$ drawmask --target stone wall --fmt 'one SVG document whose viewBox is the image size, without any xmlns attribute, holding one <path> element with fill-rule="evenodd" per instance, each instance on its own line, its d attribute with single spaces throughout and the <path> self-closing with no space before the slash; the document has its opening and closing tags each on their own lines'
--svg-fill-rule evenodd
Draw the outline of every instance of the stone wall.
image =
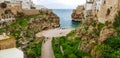
<svg viewBox="0 0 120 58">
<path fill-rule="evenodd" d="M 14 37 L 11 37 L 6 39 L 0 40 L 0 50 L 12 48 L 16 47 L 16 41 Z"/>
<path fill-rule="evenodd" d="M 22 12 L 26 15 L 34 15 L 42 13 L 51 14 L 52 12 L 52 10 L 50 9 L 39 9 L 41 10 L 35 9 L 23 9 Z"/>
<path fill-rule="evenodd" d="M 30 9 L 23 9 L 23 11 L 22 12 L 26 15 L 33 15 L 41 13 L 40 12 L 40 10 Z"/>
</svg>

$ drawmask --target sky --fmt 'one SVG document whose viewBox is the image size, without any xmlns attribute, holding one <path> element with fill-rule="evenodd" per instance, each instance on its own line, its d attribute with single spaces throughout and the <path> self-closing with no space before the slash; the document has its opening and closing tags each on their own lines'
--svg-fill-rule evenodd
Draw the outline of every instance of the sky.
<svg viewBox="0 0 120 58">
<path fill-rule="evenodd" d="M 37 5 L 42 5 L 48 8 L 53 9 L 75 9 L 78 5 L 82 5 L 85 4 L 86 0 L 33 0 L 33 4 L 34 3 Z"/>
</svg>

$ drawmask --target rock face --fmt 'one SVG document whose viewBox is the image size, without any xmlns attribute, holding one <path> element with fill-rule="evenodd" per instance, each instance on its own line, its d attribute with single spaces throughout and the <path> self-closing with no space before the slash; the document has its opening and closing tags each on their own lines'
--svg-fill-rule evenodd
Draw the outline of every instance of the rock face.
<svg viewBox="0 0 120 58">
<path fill-rule="evenodd" d="M 12 48 L 15 48 L 16 46 L 16 41 L 14 37 L 4 35 L 0 35 L 1 38 L 5 38 L 3 39 L 1 39 L 0 42 L 0 50 Z"/>
<path fill-rule="evenodd" d="M 100 58 L 100 57 L 99 53 L 101 52 L 96 52 L 93 50 L 95 46 L 103 44 L 106 39 L 107 41 L 107 38 L 111 36 L 115 36 L 116 32 L 116 31 L 113 27 L 113 25 L 114 19 L 116 15 L 118 10 L 120 10 L 118 5 L 120 5 L 119 0 L 114 0 L 116 1 L 110 0 L 99 0 L 99 1 L 99 2 L 97 1 L 97 0 L 95 1 L 89 0 L 92 1 L 93 6 L 91 7 L 93 7 L 88 15 L 87 16 L 86 13 L 84 13 L 85 20 L 83 20 L 81 25 L 78 29 L 77 32 L 78 33 L 77 36 L 81 37 L 81 42 L 79 46 L 79 49 L 89 53 L 92 53 L 90 54 L 94 57 L 92 58 L 98 58 L 96 57 Z M 98 6 L 97 6 L 93 3 L 98 3 Z M 83 10 L 86 12 L 87 12 L 87 10 Z M 83 23 L 84 21 L 87 23 Z M 100 2 L 100 6 L 99 3 L 100 1 L 101 3 Z M 86 5 L 85 8 L 87 7 Z"/>
<path fill-rule="evenodd" d="M 21 4 L 17 3 L 12 3 L 14 4 L 8 3 L 0 3 L 0 28 L 2 28 L 15 22 L 16 20 L 15 21 L 15 16 L 17 16 L 17 12 L 21 12 L 22 11 L 22 7 Z"/>
<path fill-rule="evenodd" d="M 117 29 L 115 28 L 120 28 L 115 26 L 114 25 L 115 22 L 117 24 L 117 22 L 116 22 L 119 16 L 117 16 L 117 19 L 115 18 L 116 16 L 119 12 L 118 12 L 120 9 L 120 0 L 87 0 L 88 2 L 86 3 L 90 5 L 86 5 L 84 6 L 85 10 L 82 11 L 84 11 L 83 15 L 85 16 L 82 16 L 86 18 L 85 19 L 81 21 L 81 25 L 78 29 L 77 27 L 77 36 L 81 38 L 81 43 L 80 41 L 79 49 L 86 52 L 91 54 L 92 58 L 101 58 L 105 56 L 102 56 L 102 53 L 104 54 L 105 51 L 102 51 L 96 50 L 94 49 L 100 48 L 101 50 L 105 50 L 103 49 L 108 47 L 103 46 L 101 45 L 108 45 L 104 42 L 110 37 L 118 36 L 120 35 L 116 33 L 119 33 Z M 101 49 L 100 46 L 102 46 L 102 47 Z M 117 25 L 118 27 L 119 25 L 119 24 Z M 79 17 L 81 17 L 80 15 Z"/>
<path fill-rule="evenodd" d="M 30 10 L 22 9 L 22 8 L 21 4 L 17 3 L 19 4 L 14 3 L 16 4 L 12 3 L 4 3 L 0 5 L 0 6 L 3 5 L 3 7 L 0 7 L 0 27 L 3 29 L 0 29 L 0 34 L 2 34 L 4 32 L 8 33 L 9 32 L 14 36 L 17 38 L 17 43 L 18 45 L 16 46 L 19 46 L 23 48 L 25 48 L 27 44 L 28 43 L 32 40 L 34 40 L 35 36 L 34 37 L 35 33 L 39 32 L 43 30 L 51 29 L 52 28 L 56 28 L 60 26 L 59 23 L 59 17 L 55 14 L 53 13 L 51 9 L 42 9 L 38 10 L 34 9 L 28 9 Z M 7 18 L 12 18 L 15 20 L 9 19 Z M 18 27 L 15 27 L 16 26 Z"/>
<path fill-rule="evenodd" d="M 0 28 L 6 27 L 7 26 L 11 24 L 16 22 L 16 17 L 21 16 L 29 16 L 43 14 L 46 16 L 43 18 L 33 18 L 36 19 L 37 22 L 37 19 L 39 24 L 41 22 L 44 24 L 45 21 L 50 21 L 54 22 L 50 24 L 55 26 L 51 26 L 54 27 L 58 27 L 59 25 L 59 17 L 55 14 L 53 13 L 51 9 L 38 9 L 40 10 L 34 9 L 22 9 L 22 5 L 19 3 L 1 3 L 0 6 L 1 6 L 0 9 Z M 42 21 L 44 20 L 39 20 L 40 19 L 45 19 L 44 22 Z M 44 29 L 45 28 L 46 30 L 47 27 L 41 27 Z M 58 24 L 53 24 L 56 23 Z"/>
<path fill-rule="evenodd" d="M 4 17 L 9 15 L 10 16 L 17 15 L 17 12 L 21 12 L 22 10 L 22 5 L 19 3 L 0 3 L 0 7 L 1 5 L 0 10 L 0 18 L 4 18 Z M 10 10 L 11 14 L 9 13 Z M 7 11 L 8 9 L 9 11 Z"/>
<path fill-rule="evenodd" d="M 114 34 L 115 30 L 112 28 L 103 28 L 100 33 L 100 38 L 98 40 L 98 44 L 102 44 L 107 38 L 108 37 L 109 37 Z"/>
<path fill-rule="evenodd" d="M 71 17 L 72 15 L 72 20 L 75 21 L 81 21 L 85 18 L 84 17 L 83 11 L 84 13 L 83 9 L 84 11 L 84 6 L 78 6 L 77 9 L 74 9 L 72 14 Z"/>
<path fill-rule="evenodd" d="M 51 12 L 50 14 L 42 13 L 44 14 L 36 15 L 35 17 L 28 19 L 30 17 L 27 17 L 23 19 L 23 18 L 17 20 L 18 21 L 14 23 L 14 25 L 18 24 L 19 26 L 17 26 L 17 28 L 11 25 L 10 26 L 12 27 L 4 28 L 3 27 L 4 31 L 2 32 L 0 32 L 0 33 L 7 32 L 11 32 L 9 33 L 13 34 L 13 37 L 14 35 L 17 39 L 18 47 L 25 48 L 27 45 L 31 40 L 35 40 L 35 34 L 38 32 L 42 32 L 40 31 L 45 30 L 59 27 L 59 17 L 53 13 Z M 19 24 L 19 20 L 21 21 L 22 19 L 24 21 L 24 19 L 26 19 L 25 22 L 24 22 L 20 22 L 22 23 L 20 24 Z M 24 24 L 25 24 L 24 28 L 23 26 L 21 24 Z M 18 34 L 17 32 L 18 30 Z"/>
<path fill-rule="evenodd" d="M 38 17 L 34 18 L 31 18 L 30 22 L 29 20 L 29 24 L 28 28 L 30 28 L 39 27 L 36 29 L 40 30 L 45 30 L 58 27 L 60 26 L 59 23 L 59 17 L 52 12 L 48 14 L 48 12 L 45 12 L 45 14 L 43 18 L 36 18 Z M 37 31 L 38 30 L 36 30 L 36 31 Z"/>
<path fill-rule="evenodd" d="M 99 22 L 105 23 L 107 21 L 115 21 L 112 19 L 114 19 L 117 12 L 120 6 L 119 7 L 119 2 L 118 1 L 120 0 L 114 0 L 116 1 L 110 0 L 105 0 L 101 2 L 101 7 L 99 12 L 98 10 L 98 18 Z"/>
</svg>

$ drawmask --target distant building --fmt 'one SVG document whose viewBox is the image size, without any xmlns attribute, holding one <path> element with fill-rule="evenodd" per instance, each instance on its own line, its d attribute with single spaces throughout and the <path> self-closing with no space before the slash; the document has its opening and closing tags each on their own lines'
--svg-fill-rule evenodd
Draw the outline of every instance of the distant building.
<svg viewBox="0 0 120 58">
<path fill-rule="evenodd" d="M 86 10 L 92 10 L 92 8 L 94 0 L 86 0 L 85 9 Z"/>
<path fill-rule="evenodd" d="M 86 20 L 87 16 L 91 15 L 92 13 L 93 8 L 92 10 L 93 6 L 94 0 L 86 0 L 86 4 L 84 6 L 85 9 L 84 14 Z"/>
<path fill-rule="evenodd" d="M 93 6 L 94 11 L 100 11 L 101 6 L 102 2 L 102 0 L 95 0 L 94 3 L 94 8 Z"/>
<path fill-rule="evenodd" d="M 33 3 L 31 0 L 0 0 L 1 4 L 2 2 L 15 3 L 21 3 L 22 4 L 22 8 L 25 9 L 31 9 L 31 7 Z"/>
<path fill-rule="evenodd" d="M 37 9 L 48 9 L 42 5 L 35 5 L 33 6 Z"/>
<path fill-rule="evenodd" d="M 4 0 L 0 0 L 0 2 L 4 2 Z"/>
</svg>

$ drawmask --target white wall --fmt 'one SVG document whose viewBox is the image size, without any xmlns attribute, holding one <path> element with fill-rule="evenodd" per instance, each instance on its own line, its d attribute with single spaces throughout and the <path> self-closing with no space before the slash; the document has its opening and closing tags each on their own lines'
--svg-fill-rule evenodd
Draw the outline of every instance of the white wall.
<svg viewBox="0 0 120 58">
<path fill-rule="evenodd" d="M 92 10 L 92 8 L 93 4 L 85 4 L 85 10 Z"/>
<path fill-rule="evenodd" d="M 0 58 L 24 58 L 24 55 L 22 51 L 16 48 L 9 48 L 11 49 L 0 50 Z"/>
<path fill-rule="evenodd" d="M 99 10 L 99 12 L 101 7 L 102 1 L 103 0 L 97 0 L 95 1 L 96 5 L 96 10 Z"/>
</svg>

